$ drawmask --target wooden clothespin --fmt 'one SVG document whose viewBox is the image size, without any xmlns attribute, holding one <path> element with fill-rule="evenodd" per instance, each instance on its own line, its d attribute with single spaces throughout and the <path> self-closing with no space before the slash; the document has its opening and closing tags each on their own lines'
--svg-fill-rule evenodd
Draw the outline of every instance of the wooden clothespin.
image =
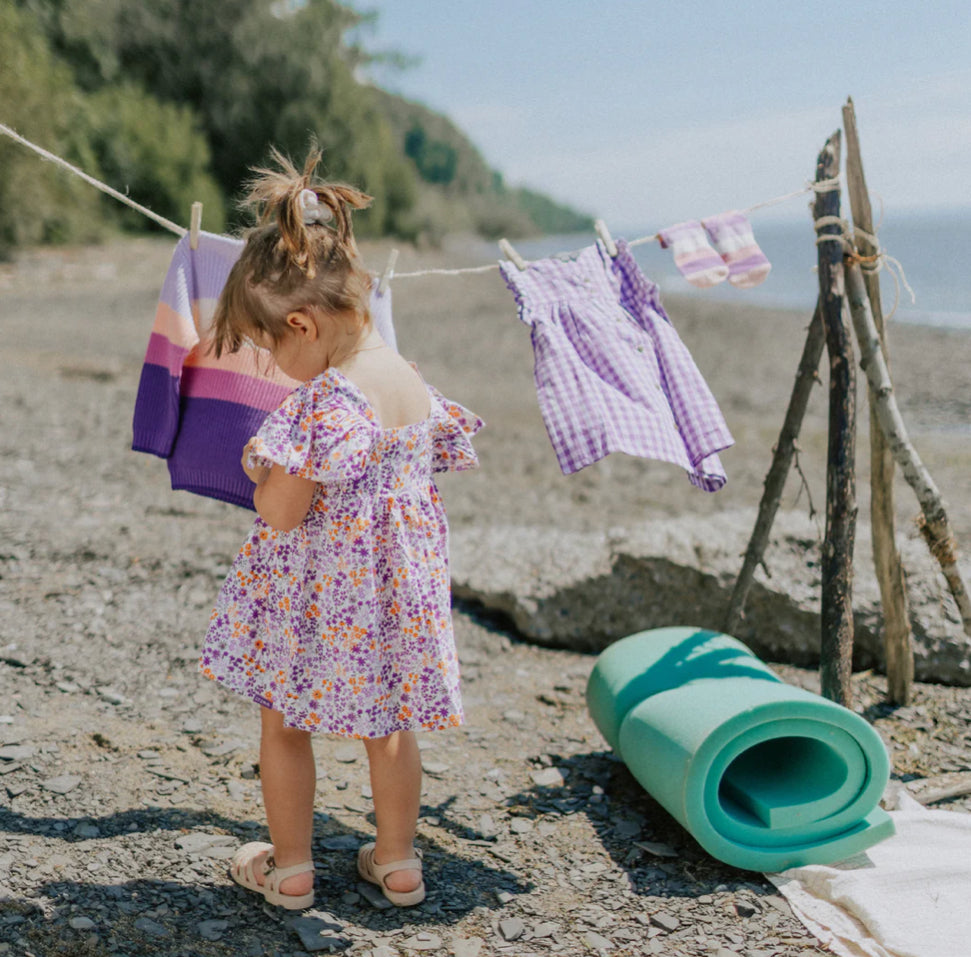
<svg viewBox="0 0 971 957">
<path fill-rule="evenodd" d="M 189 242 L 191 250 L 196 250 L 198 247 L 202 216 L 203 204 L 197 201 L 192 203 L 191 209 L 190 226 L 190 238 Z"/>
<path fill-rule="evenodd" d="M 393 248 L 390 252 L 388 261 L 384 271 L 381 276 L 378 287 L 378 295 L 382 296 L 387 292 L 390 282 L 393 277 L 396 263 L 399 253 L 398 248 Z"/>
<path fill-rule="evenodd" d="M 613 259 L 617 254 L 617 247 L 603 219 L 597 219 L 595 222 L 595 229 L 599 237 L 603 243 L 608 253 Z"/>
<path fill-rule="evenodd" d="M 518 253 L 507 239 L 502 238 L 497 242 L 505 257 L 514 263 L 519 270 L 527 270 L 527 264 L 523 257 Z"/>
</svg>

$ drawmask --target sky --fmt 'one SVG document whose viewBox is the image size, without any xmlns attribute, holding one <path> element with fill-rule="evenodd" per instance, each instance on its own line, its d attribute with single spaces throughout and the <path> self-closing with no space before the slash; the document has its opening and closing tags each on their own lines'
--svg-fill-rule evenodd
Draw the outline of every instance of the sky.
<svg viewBox="0 0 971 957">
<path fill-rule="evenodd" d="M 357 0 L 354 8 L 377 13 L 377 24 L 361 33 L 367 50 L 394 50 L 417 59 L 406 71 L 371 66 L 373 81 L 452 117 L 509 185 L 531 187 L 598 218 L 619 236 L 749 206 L 799 190 L 814 176 L 816 157 L 829 135 L 842 125 L 841 107 L 853 96 L 867 182 L 878 209 L 907 211 L 971 205 L 971 10 L 965 0 L 854 0 L 850 4 L 748 0 L 743 3 L 641 0 Z M 806 196 L 761 211 L 774 219 L 806 217 Z"/>
</svg>

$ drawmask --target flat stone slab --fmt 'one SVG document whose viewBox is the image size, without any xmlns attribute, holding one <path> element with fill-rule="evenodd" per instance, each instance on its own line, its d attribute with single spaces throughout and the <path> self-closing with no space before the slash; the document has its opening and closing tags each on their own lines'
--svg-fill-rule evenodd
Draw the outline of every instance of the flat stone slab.
<svg viewBox="0 0 971 957">
<path fill-rule="evenodd" d="M 720 631 L 756 518 L 755 508 L 701 516 L 687 516 L 595 533 L 516 525 L 458 528 L 450 536 L 453 594 L 506 616 L 520 635 L 539 644 L 597 653 L 617 639 L 650 628 L 686 624 Z M 820 636 L 820 530 L 803 512 L 779 512 L 765 555 L 765 568 L 758 568 L 749 594 L 744 619 L 734 635 L 764 659 L 811 667 L 818 664 Z M 971 686 L 971 646 L 946 583 L 922 539 L 897 537 L 906 573 L 917 680 Z M 884 669 L 881 604 L 872 562 L 869 527 L 860 522 L 857 528 L 853 591 L 854 619 L 854 667 Z"/>
</svg>

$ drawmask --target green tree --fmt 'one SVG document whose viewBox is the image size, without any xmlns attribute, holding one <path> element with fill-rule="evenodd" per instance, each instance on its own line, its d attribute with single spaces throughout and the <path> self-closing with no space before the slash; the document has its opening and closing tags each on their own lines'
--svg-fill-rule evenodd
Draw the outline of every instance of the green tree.
<svg viewBox="0 0 971 957">
<path fill-rule="evenodd" d="M 205 228 L 217 232 L 225 226 L 222 192 L 207 171 L 209 164 L 209 147 L 190 108 L 159 101 L 131 83 L 119 86 L 107 86 L 89 96 L 86 103 L 89 139 L 103 178 L 137 202 L 174 221 L 187 223 L 192 202 L 200 201 L 204 204 Z M 129 228 L 145 227 L 145 219 L 139 213 L 116 203 L 114 208 L 120 221 Z"/>
<path fill-rule="evenodd" d="M 404 137 L 404 151 L 413 161 L 422 179 L 432 184 L 450 185 L 454 180 L 458 163 L 458 150 L 448 142 L 429 138 L 424 127 L 416 120 Z"/>
<path fill-rule="evenodd" d="M 183 223 L 192 200 L 204 202 L 206 228 L 219 229 L 222 204 L 242 194 L 251 167 L 265 164 L 274 145 L 300 163 L 312 139 L 324 149 L 324 176 L 351 182 L 375 196 L 372 207 L 355 218 L 360 235 L 394 234 L 406 238 L 441 238 L 447 231 L 474 229 L 490 236 L 590 227 L 591 220 L 530 191 L 506 188 L 469 139 L 445 116 L 371 86 L 359 78 L 373 57 L 352 39 L 373 18 L 335 0 L 222 0 L 218 3 L 169 0 L 5 0 L 0 23 L 0 93 L 43 144 L 169 218 Z M 97 225 L 98 216 L 85 217 L 99 202 L 89 187 L 76 181 L 65 188 L 78 197 L 69 214 L 44 175 L 22 187 L 17 178 L 19 165 L 0 169 L 0 200 L 30 198 L 39 214 L 16 218 L 0 204 L 0 228 L 7 244 L 69 233 L 68 218 Z M 107 197 L 100 202 L 104 218 L 130 226 L 140 221 Z"/>
<path fill-rule="evenodd" d="M 56 61 L 43 34 L 31 16 L 17 8 L 2 3 L 0 10 L 0 98 L 3 112 L 2 121 L 29 140 L 78 165 L 97 168 L 74 119 L 82 101 L 68 69 Z M 71 174 L 41 160 L 39 156 L 11 140 L 0 135 L 0 253 L 16 246 L 40 242 L 95 238 L 100 232 L 98 194 Z"/>
<path fill-rule="evenodd" d="M 117 13 L 118 58 L 121 71 L 164 101 L 190 105 L 199 116 L 209 139 L 214 173 L 228 194 L 237 194 L 253 166 L 265 162 L 271 144 L 300 160 L 313 136 L 323 149 L 326 172 L 331 178 L 349 180 L 376 196 L 375 205 L 360 218 L 365 234 L 393 230 L 397 216 L 412 202 L 413 175 L 398 150 L 371 90 L 357 81 L 354 72 L 364 54 L 344 43 L 345 33 L 362 19 L 354 11 L 331 0 L 308 0 L 303 5 L 271 3 L 266 0 L 224 0 L 220 4 L 188 3 L 177 0 L 144 0 L 137 4 L 123 4 Z"/>
</svg>

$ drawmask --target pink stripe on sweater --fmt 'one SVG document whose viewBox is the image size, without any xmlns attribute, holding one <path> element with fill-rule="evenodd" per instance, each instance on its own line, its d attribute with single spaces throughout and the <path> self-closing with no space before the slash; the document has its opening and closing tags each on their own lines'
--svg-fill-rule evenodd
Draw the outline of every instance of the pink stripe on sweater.
<svg viewBox="0 0 971 957">
<path fill-rule="evenodd" d="M 181 393 L 184 398 L 200 398 L 221 400 L 268 412 L 275 410 L 294 389 L 290 386 L 282 385 L 269 379 L 259 379 L 222 369 L 186 366 L 183 373 Z"/>
<path fill-rule="evenodd" d="M 224 353 L 218 360 L 205 341 L 192 350 L 185 360 L 186 367 L 224 370 L 263 381 L 267 381 L 286 388 L 289 393 L 301 383 L 284 375 L 276 365 L 268 351 L 245 346 L 235 353 Z"/>
<path fill-rule="evenodd" d="M 145 363 L 165 368 L 172 375 L 178 377 L 181 372 L 184 362 L 189 350 L 172 342 L 163 335 L 153 332 L 150 337 L 145 357 Z"/>
</svg>

